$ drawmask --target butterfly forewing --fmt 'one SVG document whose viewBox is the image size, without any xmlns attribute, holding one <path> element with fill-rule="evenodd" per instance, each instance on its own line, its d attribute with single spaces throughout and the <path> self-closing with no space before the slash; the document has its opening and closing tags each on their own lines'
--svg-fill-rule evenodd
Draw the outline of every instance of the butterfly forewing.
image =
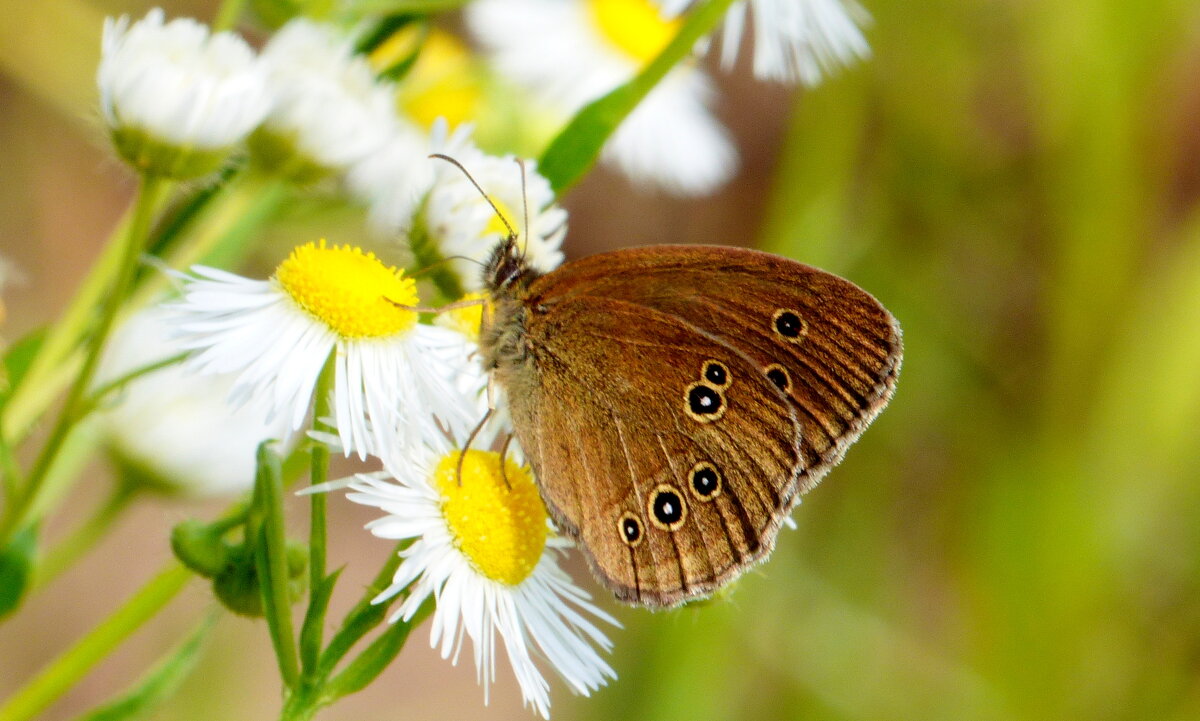
<svg viewBox="0 0 1200 721">
<path fill-rule="evenodd" d="M 872 296 L 851 283 L 830 273 L 774 255 L 746 249 L 706 246 L 653 246 L 601 254 L 572 262 L 530 287 L 530 295 L 547 307 L 575 295 L 618 299 L 671 314 L 746 353 L 794 402 L 803 429 L 804 489 L 810 488 L 844 453 L 891 397 L 901 358 L 901 339 L 897 321 Z"/>
</svg>

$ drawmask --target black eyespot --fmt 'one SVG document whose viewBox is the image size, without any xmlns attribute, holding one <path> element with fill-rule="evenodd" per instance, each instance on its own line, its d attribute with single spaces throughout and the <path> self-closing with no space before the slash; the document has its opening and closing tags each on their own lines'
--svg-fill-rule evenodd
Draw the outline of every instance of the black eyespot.
<svg viewBox="0 0 1200 721">
<path fill-rule="evenodd" d="M 720 494 L 722 484 L 721 477 L 715 466 L 710 463 L 702 461 L 695 465 L 690 474 L 690 486 L 695 495 L 702 501 L 708 501 Z"/>
<path fill-rule="evenodd" d="M 652 520 L 656 526 L 668 531 L 674 531 L 681 528 L 686 518 L 687 510 L 683 499 L 673 486 L 663 484 L 656 488 L 651 498 L 648 509 Z"/>
<path fill-rule="evenodd" d="M 690 411 L 695 415 L 706 416 L 719 413 L 723 406 L 723 400 L 720 392 L 707 385 L 697 384 L 692 386 L 688 392 L 688 402 Z"/>
<path fill-rule="evenodd" d="M 636 547 L 641 541 L 643 536 L 642 529 L 642 524 L 638 517 L 631 512 L 627 512 L 618 519 L 618 530 L 624 542 L 631 547 Z"/>
<path fill-rule="evenodd" d="M 790 377 L 786 370 L 779 364 L 772 364 L 765 369 L 765 375 L 781 390 L 787 392 L 790 388 Z"/>
<path fill-rule="evenodd" d="M 730 382 L 728 369 L 724 364 L 717 361 L 710 360 L 705 362 L 702 370 L 703 378 L 714 385 L 723 388 L 727 386 Z"/>
<path fill-rule="evenodd" d="M 801 317 L 791 310 L 782 309 L 775 312 L 773 319 L 775 330 L 782 336 L 789 339 L 795 339 L 800 337 L 807 332 L 807 324 Z"/>
</svg>

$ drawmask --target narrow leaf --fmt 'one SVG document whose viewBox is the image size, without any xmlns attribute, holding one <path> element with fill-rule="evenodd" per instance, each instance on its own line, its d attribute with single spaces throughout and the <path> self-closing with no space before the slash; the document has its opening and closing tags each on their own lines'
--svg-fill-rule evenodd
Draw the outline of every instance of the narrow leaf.
<svg viewBox="0 0 1200 721">
<path fill-rule="evenodd" d="M 427 600 L 409 621 L 397 621 L 381 634 L 357 657 L 340 673 L 329 682 L 325 692 L 334 699 L 356 692 L 370 684 L 387 666 L 396 656 L 403 647 L 411 630 L 421 624 L 434 608 L 433 600 Z"/>
<path fill-rule="evenodd" d="M 301 667 L 305 675 L 311 677 L 316 674 L 321 651 L 326 614 L 331 596 L 342 569 L 338 569 L 327 577 L 318 585 L 313 590 L 300 634 L 300 655 Z"/>
<path fill-rule="evenodd" d="M 46 328 L 42 327 L 28 334 L 12 345 L 4 355 L 3 359 L 5 379 L 0 391 L 0 406 L 8 398 L 12 390 L 21 382 L 43 344 L 46 336 Z"/>
<path fill-rule="evenodd" d="M 124 694 L 80 717 L 76 721 L 126 721 L 143 717 L 152 711 L 174 693 L 182 682 L 194 669 L 204 647 L 204 641 L 215 624 L 216 614 L 209 614 L 201 624 L 180 644 L 170 652 L 133 687 Z"/>
<path fill-rule="evenodd" d="M 664 49 L 635 78 L 582 108 L 550 144 L 539 161 L 538 172 L 549 180 L 555 193 L 560 196 L 573 185 L 594 165 L 604 144 L 620 124 L 679 61 L 689 56 L 698 40 L 708 34 L 722 19 L 732 0 L 710 0 L 697 6 L 688 13 L 678 33 Z"/>
<path fill-rule="evenodd" d="M 388 611 L 388 603 L 373 604 L 373 600 L 389 585 L 401 561 L 400 552 L 410 544 L 411 540 L 404 540 L 397 543 L 392 553 L 373 581 L 366 589 L 361 599 L 346 616 L 342 626 L 334 636 L 321 656 L 318 671 L 319 677 L 327 677 L 338 663 L 353 646 L 372 629 L 382 622 Z"/>
<path fill-rule="evenodd" d="M 15 533 L 7 546 L 0 550 L 0 618 L 6 616 L 18 607 L 27 589 L 31 575 L 36 548 L 37 530 L 32 526 Z"/>
</svg>

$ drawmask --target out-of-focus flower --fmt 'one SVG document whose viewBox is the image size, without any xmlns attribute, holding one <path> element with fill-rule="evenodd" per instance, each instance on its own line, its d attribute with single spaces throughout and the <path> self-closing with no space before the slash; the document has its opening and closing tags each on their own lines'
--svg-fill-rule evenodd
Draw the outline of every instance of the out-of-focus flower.
<svg viewBox="0 0 1200 721">
<path fill-rule="evenodd" d="M 403 447 L 443 436 L 442 424 L 452 433 L 464 433 L 477 421 L 476 402 L 457 393 L 450 369 L 438 366 L 440 348 L 463 343 L 454 331 L 418 323 L 413 307 L 419 303 L 414 281 L 356 247 L 327 247 L 324 242 L 297 247 L 268 281 L 255 281 L 215 269 L 198 267 L 186 278 L 182 300 L 171 305 L 182 348 L 194 351 L 190 366 L 209 372 L 238 374 L 231 398 L 236 402 L 254 398 L 288 419 L 291 428 L 299 428 L 306 419 L 319 374 L 332 352 L 335 366 L 334 419 L 344 452 L 362 456 L 398 445 Z"/>
<path fill-rule="evenodd" d="M 871 51 L 859 27 L 870 17 L 855 0 L 749 0 L 734 4 L 727 13 L 722 34 L 721 63 L 726 68 L 731 67 L 736 59 L 745 30 L 747 13 L 751 13 L 755 46 L 753 60 L 754 73 L 758 78 L 794 83 L 798 81 L 810 86 L 818 84 L 823 76 L 837 68 L 868 56 Z M 657 0 L 667 14 L 673 16 L 683 11 L 694 0 Z"/>
<path fill-rule="evenodd" d="M 648 0 L 478 0 L 466 7 L 468 26 L 489 51 L 500 74 L 527 90 L 537 102 L 566 118 L 586 104 L 629 80 L 673 38 L 678 24 L 661 16 L 659 9 Z M 714 94 L 709 78 L 691 64 L 675 67 L 620 125 L 603 150 L 602 159 L 615 164 L 635 182 L 655 185 L 681 195 L 706 194 L 725 183 L 737 168 L 737 155 L 727 133 L 709 110 Z"/>
<path fill-rule="evenodd" d="M 564 258 L 561 248 L 567 229 L 567 212 L 555 203 L 555 196 L 547 180 L 538 173 L 535 160 L 525 160 L 523 172 L 514 155 L 493 156 L 483 152 L 468 142 L 460 141 L 451 149 L 439 151 L 457 160 L 462 169 L 439 159 L 435 168 L 435 179 L 416 220 L 443 259 L 448 259 L 466 291 L 482 290 L 481 266 L 512 227 L 529 267 L 547 273 L 561 264 Z M 464 169 L 478 185 L 473 184 Z"/>
<path fill-rule="evenodd" d="M 270 111 L 262 127 L 252 138 L 252 148 L 262 162 L 300 182 L 313 181 L 344 170 L 381 148 L 393 134 L 398 121 L 395 111 L 394 86 L 378 79 L 366 59 L 355 54 L 351 40 L 332 27 L 301 18 L 289 22 L 268 41 L 261 58 L 267 71 L 272 100 Z"/>
<path fill-rule="evenodd" d="M 430 644 L 441 648 L 442 658 L 458 658 L 465 637 L 471 640 L 477 673 L 486 691 L 494 678 L 498 634 L 527 704 L 548 719 L 550 702 L 547 682 L 532 659 L 537 654 L 578 693 L 586 695 L 616 676 L 594 646 L 609 650 L 612 646 L 595 621 L 617 622 L 591 603 L 587 593 L 575 585 L 558 564 L 562 542 L 550 535 L 546 512 L 528 470 L 494 452 L 468 451 L 458 474 L 459 451 L 441 447 L 415 460 L 407 457 L 398 469 L 388 462 L 389 474 L 359 475 L 350 485 L 350 501 L 379 508 L 387 514 L 367 525 L 373 535 L 390 539 L 412 539 L 390 586 L 374 600 L 388 601 L 406 588 L 410 591 L 391 620 L 409 620 L 430 597 L 436 599 Z"/>
<path fill-rule="evenodd" d="M 265 75 L 252 50 L 241 38 L 227 31 L 210 35 L 206 26 L 185 17 L 165 23 L 161 9 L 154 9 L 131 26 L 128 17 L 106 19 L 103 32 L 102 55 L 97 75 L 101 109 L 121 157 L 142 171 L 177 178 L 195 177 L 215 170 L 230 152 L 265 116 L 268 104 Z"/>
<path fill-rule="evenodd" d="M 255 476 L 256 447 L 266 439 L 286 440 L 290 434 L 286 417 L 265 422 L 268 410 L 255 401 L 234 409 L 225 401 L 235 382 L 233 375 L 202 375 L 187 371 L 177 363 L 143 374 L 115 392 L 98 417 L 108 445 L 121 462 L 137 471 L 138 477 L 170 491 L 192 496 L 206 496 L 238 493 L 252 488 Z M 179 354 L 182 349 L 171 337 L 172 330 L 167 313 L 160 308 L 149 308 L 131 317 L 118 328 L 106 350 L 98 375 L 100 382 L 109 382 Z"/>
</svg>

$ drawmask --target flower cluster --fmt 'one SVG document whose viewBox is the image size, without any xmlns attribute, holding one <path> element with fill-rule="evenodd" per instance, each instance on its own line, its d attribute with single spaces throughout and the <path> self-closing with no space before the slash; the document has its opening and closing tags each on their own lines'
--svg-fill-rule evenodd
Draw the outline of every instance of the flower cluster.
<svg viewBox="0 0 1200 721">
<path fill-rule="evenodd" d="M 99 378 L 121 389 L 106 409 L 109 445 L 120 458 L 197 494 L 246 488 L 255 448 L 266 439 L 308 438 L 350 456 L 376 460 L 385 470 L 310 487 L 310 494 L 347 488 L 350 500 L 383 511 L 369 527 L 375 536 L 406 542 L 390 585 L 374 602 L 400 601 L 391 620 L 409 623 L 433 601 L 432 644 L 457 659 L 467 639 L 484 689 L 494 680 L 499 638 L 528 704 L 548 718 L 550 691 L 534 657 L 552 667 L 574 691 L 587 695 L 615 675 L 599 651 L 610 648 L 601 626 L 615 623 L 558 566 L 568 544 L 555 535 L 519 446 L 487 451 L 514 435 L 501 406 L 495 414 L 476 346 L 485 299 L 479 269 L 500 240 L 515 234 L 531 268 L 548 273 L 560 264 L 568 216 L 534 161 L 518 159 L 519 139 L 499 143 L 488 103 L 524 87 L 521 127 L 558 128 L 579 109 L 626 82 L 669 47 L 683 25 L 684 2 L 642 0 L 474 0 L 463 17 L 496 71 L 483 73 L 465 44 L 444 31 L 427 29 L 410 53 L 400 31 L 388 42 L 304 18 L 288 20 L 255 51 L 240 36 L 153 10 L 138 22 L 106 21 L 98 77 L 102 110 L 116 149 L 143 176 L 144 188 L 209 175 L 223 167 L 292 188 L 331 190 L 363 212 L 376 251 L 322 239 L 293 248 L 266 279 L 251 279 L 201 264 L 173 274 L 179 293 L 153 311 L 133 317 L 117 335 Z M 716 95 L 708 75 L 686 61 L 665 76 L 612 134 L 600 155 L 636 180 L 682 194 L 708 193 L 732 177 L 738 153 L 712 110 Z M 755 70 L 765 77 L 814 83 L 822 72 L 866 52 L 852 6 L 838 0 L 750 0 L 756 31 Z M 722 54 L 727 65 L 736 54 L 748 8 L 741 1 L 726 18 Z M 162 424 L 152 405 L 170 402 L 189 409 L 192 425 Z M 196 423 L 219 427 L 210 444 L 178 443 L 179 435 L 200 435 Z M 227 422 L 214 422 L 213 399 L 232 400 Z M 132 228 L 148 232 L 151 205 L 139 206 Z M 182 367 L 171 367 L 170 357 L 187 355 Z M 257 537 L 247 534 L 246 559 Z"/>
<path fill-rule="evenodd" d="M 257 56 L 241 38 L 229 32 L 213 33 L 191 19 L 165 20 L 156 9 L 132 27 L 126 18 L 106 23 L 99 79 L 103 111 L 118 149 L 129 162 L 146 171 L 174 177 L 197 177 L 215 169 L 245 140 L 255 160 L 302 183 L 335 176 L 345 179 L 352 193 L 372 204 L 376 225 L 391 231 L 404 222 L 430 185 L 432 173 L 421 161 L 431 150 L 430 128 L 437 117 L 507 117 L 503 107 L 485 107 L 488 93 L 465 47 L 450 35 L 436 30 L 402 84 L 380 80 L 370 60 L 355 52 L 356 38 L 328 25 L 298 18 L 281 27 Z M 577 110 L 629 80 L 665 48 L 677 32 L 691 0 L 477 0 L 467 6 L 464 19 L 505 87 L 490 94 L 504 96 L 523 90 L 521 126 L 557 128 Z M 710 77 L 692 62 L 675 67 L 627 118 L 606 145 L 602 156 L 636 182 L 687 196 L 712 192 L 731 178 L 738 163 L 737 150 L 713 111 L 716 94 Z M 729 67 L 737 56 L 748 23 L 755 31 L 754 71 L 758 77 L 813 85 L 831 70 L 869 53 L 859 26 L 867 15 L 853 0 L 743 0 L 732 5 L 721 34 L 721 62 Z"/>
</svg>

